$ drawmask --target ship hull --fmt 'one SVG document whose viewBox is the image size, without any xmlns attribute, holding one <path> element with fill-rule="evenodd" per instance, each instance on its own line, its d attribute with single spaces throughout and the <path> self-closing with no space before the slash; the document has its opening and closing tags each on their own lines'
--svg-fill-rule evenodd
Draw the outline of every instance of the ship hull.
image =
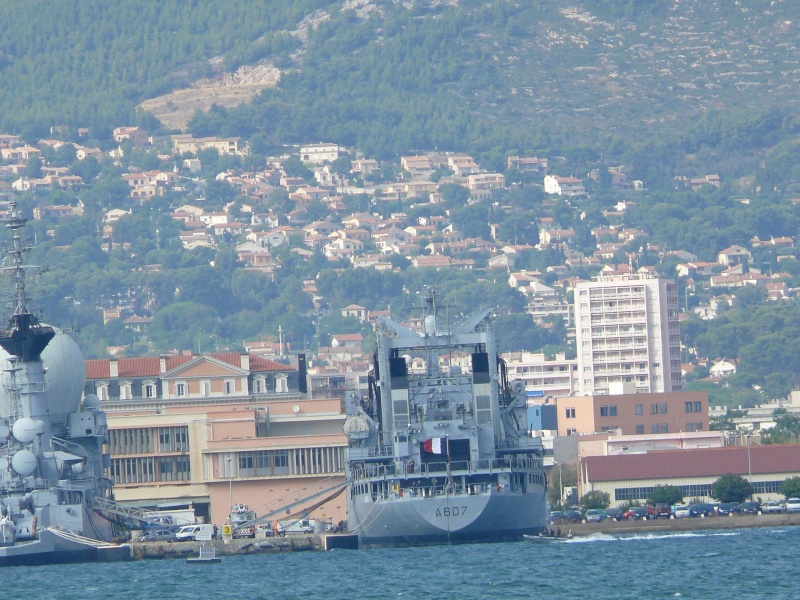
<svg viewBox="0 0 800 600">
<path fill-rule="evenodd" d="M 360 548 L 393 547 L 511 541 L 523 540 L 523 535 L 538 534 L 546 524 L 545 504 L 543 500 L 544 490 L 516 494 L 490 493 L 475 495 L 400 498 L 376 502 L 368 495 L 352 497 L 350 507 L 350 532 L 358 535 Z"/>
<path fill-rule="evenodd" d="M 20 543 L 7 547 L 0 547 L 0 566 L 25 566 L 91 562 L 113 562 L 130 560 L 131 554 L 129 545 L 103 544 L 75 536 L 65 535 L 49 530 L 41 530 L 37 540 L 26 543 Z"/>
</svg>

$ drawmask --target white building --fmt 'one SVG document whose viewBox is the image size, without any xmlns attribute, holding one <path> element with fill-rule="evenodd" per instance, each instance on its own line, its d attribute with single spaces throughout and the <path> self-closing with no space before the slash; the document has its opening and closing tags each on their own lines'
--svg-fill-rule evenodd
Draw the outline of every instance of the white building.
<svg viewBox="0 0 800 600">
<path fill-rule="evenodd" d="M 572 396 L 576 393 L 578 384 L 577 363 L 576 359 L 566 359 L 565 353 L 558 353 L 553 360 L 541 353 L 521 352 L 508 352 L 501 355 L 506 363 L 509 381 L 524 381 L 526 393 L 530 401 L 542 400 L 549 396 L 558 397 Z"/>
<path fill-rule="evenodd" d="M 340 155 L 340 148 L 337 144 L 327 143 L 321 143 L 300 147 L 300 158 L 302 162 L 321 165 L 327 162 L 332 162 L 338 159 Z"/>
<path fill-rule="evenodd" d="M 633 390 L 639 393 L 652 393 L 678 391 L 682 390 L 677 284 L 669 280 L 661 280 L 650 274 L 600 276 L 594 281 L 577 283 L 574 308 L 580 394 L 628 393 Z"/>
<path fill-rule="evenodd" d="M 562 177 L 555 175 L 548 175 L 544 177 L 544 193 L 560 195 L 571 197 L 578 197 L 586 195 L 586 191 L 580 179 L 573 177 Z"/>
</svg>

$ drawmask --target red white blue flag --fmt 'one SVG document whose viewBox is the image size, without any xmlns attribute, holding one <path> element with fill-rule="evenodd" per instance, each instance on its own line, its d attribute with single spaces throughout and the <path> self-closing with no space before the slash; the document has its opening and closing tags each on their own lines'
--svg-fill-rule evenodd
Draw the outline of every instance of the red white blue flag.
<svg viewBox="0 0 800 600">
<path fill-rule="evenodd" d="M 438 454 L 442 454 L 446 453 L 446 438 L 432 438 L 427 440 L 423 441 L 422 445 L 424 450 L 429 453 Z"/>
</svg>

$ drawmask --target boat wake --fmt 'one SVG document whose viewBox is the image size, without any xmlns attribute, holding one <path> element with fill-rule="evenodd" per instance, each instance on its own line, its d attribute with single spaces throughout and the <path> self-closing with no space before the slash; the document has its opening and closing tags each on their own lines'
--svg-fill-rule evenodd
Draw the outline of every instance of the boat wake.
<svg viewBox="0 0 800 600">
<path fill-rule="evenodd" d="M 694 538 L 738 536 L 741 532 L 680 532 L 668 533 L 620 534 L 595 533 L 587 536 L 580 536 L 568 541 L 571 543 L 613 542 L 619 542 L 657 540 L 673 538 Z"/>
</svg>

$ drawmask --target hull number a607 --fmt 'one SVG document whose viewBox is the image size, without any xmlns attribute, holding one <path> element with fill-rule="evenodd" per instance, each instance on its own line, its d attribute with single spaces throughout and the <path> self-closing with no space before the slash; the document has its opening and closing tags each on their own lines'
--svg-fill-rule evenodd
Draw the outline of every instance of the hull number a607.
<svg viewBox="0 0 800 600">
<path fill-rule="evenodd" d="M 452 506 L 454 507 L 437 508 L 435 515 L 437 517 L 452 517 L 461 516 L 465 515 L 467 510 L 467 506 Z"/>
</svg>

